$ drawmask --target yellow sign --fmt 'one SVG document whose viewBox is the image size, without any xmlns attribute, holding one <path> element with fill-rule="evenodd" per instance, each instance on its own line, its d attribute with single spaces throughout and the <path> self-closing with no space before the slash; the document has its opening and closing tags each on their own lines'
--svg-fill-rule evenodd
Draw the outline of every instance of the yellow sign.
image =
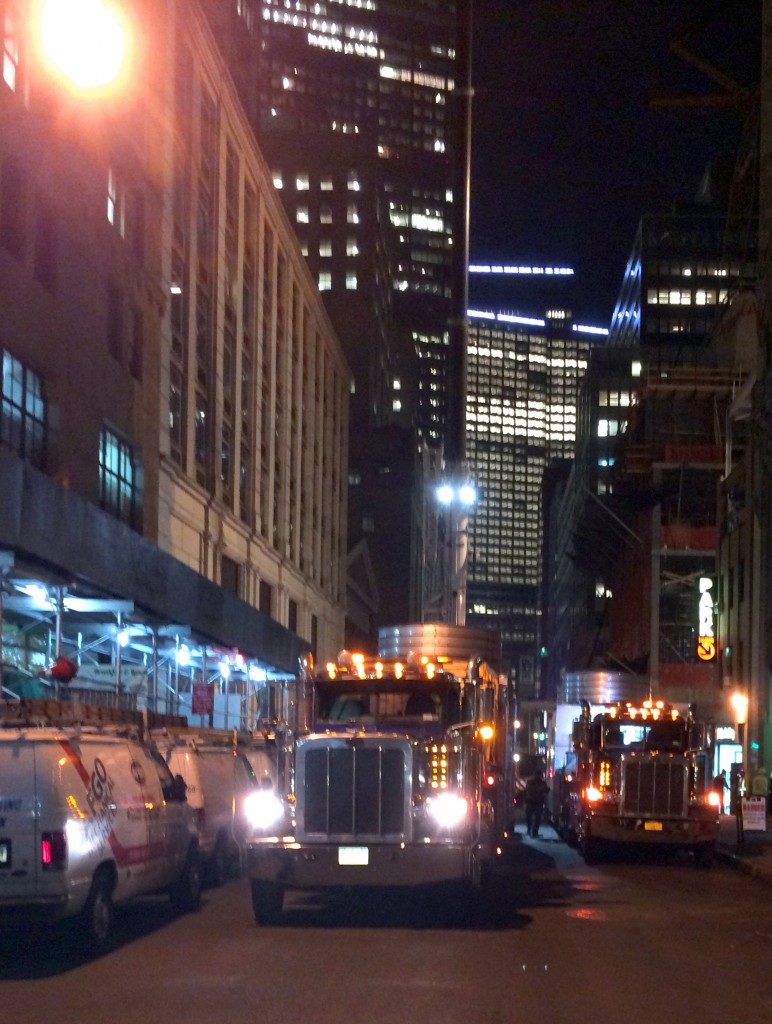
<svg viewBox="0 0 772 1024">
<path fill-rule="evenodd" d="M 700 660 L 705 661 L 714 660 L 716 653 L 716 645 L 715 638 L 711 636 L 701 636 L 698 638 L 697 655 Z"/>
<path fill-rule="evenodd" d="M 700 577 L 699 582 L 699 630 L 697 648 L 697 658 L 702 661 L 709 661 L 714 659 L 716 655 L 715 624 L 715 610 L 712 592 L 714 580 L 709 577 Z"/>
</svg>

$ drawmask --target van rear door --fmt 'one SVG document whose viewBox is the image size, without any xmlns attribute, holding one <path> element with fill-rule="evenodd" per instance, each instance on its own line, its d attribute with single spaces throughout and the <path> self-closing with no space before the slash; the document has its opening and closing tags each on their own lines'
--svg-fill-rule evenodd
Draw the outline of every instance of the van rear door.
<svg viewBox="0 0 772 1024">
<path fill-rule="evenodd" d="M 0 736 L 0 904 L 12 902 L 16 899 L 32 897 L 36 894 L 40 859 L 36 812 L 36 799 L 35 744 L 20 737 L 17 732 Z"/>
</svg>

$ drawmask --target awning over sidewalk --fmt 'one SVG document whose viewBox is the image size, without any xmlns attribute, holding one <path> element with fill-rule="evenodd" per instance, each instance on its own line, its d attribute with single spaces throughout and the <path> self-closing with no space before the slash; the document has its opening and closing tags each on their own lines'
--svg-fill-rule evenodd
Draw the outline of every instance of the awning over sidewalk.
<svg viewBox="0 0 772 1024">
<path fill-rule="evenodd" d="M 65 588 L 70 598 L 111 599 L 131 602 L 138 616 L 150 619 L 155 626 L 167 623 L 182 624 L 201 642 L 236 651 L 275 672 L 294 675 L 309 645 L 271 618 L 173 558 L 106 513 L 5 450 L 0 450 L 0 547 L 13 555 L 14 573 L 36 577 L 52 587 Z"/>
</svg>

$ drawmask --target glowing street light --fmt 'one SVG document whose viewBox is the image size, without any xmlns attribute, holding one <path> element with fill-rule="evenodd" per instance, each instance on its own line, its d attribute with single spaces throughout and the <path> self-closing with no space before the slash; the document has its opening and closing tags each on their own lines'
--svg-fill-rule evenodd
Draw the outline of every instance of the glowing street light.
<svg viewBox="0 0 772 1024">
<path fill-rule="evenodd" d="M 735 691 L 731 696 L 730 700 L 735 716 L 735 720 L 739 726 L 746 723 L 747 719 L 749 703 L 748 695 L 740 691 Z"/>
<path fill-rule="evenodd" d="M 463 507 L 470 508 L 476 504 L 477 498 L 477 491 L 473 484 L 467 482 L 455 485 L 449 482 L 442 482 L 436 488 L 435 493 L 438 503 L 444 506 L 448 506 L 455 504 Z"/>
<path fill-rule="evenodd" d="M 117 4 L 111 0 L 38 0 L 35 26 L 42 57 L 51 70 L 77 89 L 85 93 L 96 93 L 119 85 L 127 70 L 131 48 L 129 27 Z"/>
</svg>

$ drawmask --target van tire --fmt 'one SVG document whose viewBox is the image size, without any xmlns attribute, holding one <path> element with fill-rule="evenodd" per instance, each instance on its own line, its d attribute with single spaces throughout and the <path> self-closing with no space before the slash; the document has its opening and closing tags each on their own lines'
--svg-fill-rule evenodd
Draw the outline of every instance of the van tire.
<svg viewBox="0 0 772 1024">
<path fill-rule="evenodd" d="M 189 851 L 181 874 L 179 878 L 170 890 L 169 895 L 173 911 L 177 914 L 185 914 L 195 912 L 200 906 L 202 883 L 201 861 L 198 849 L 194 847 Z"/>
<path fill-rule="evenodd" d="M 283 887 L 275 883 L 253 880 L 251 884 L 252 905 L 255 923 L 259 925 L 274 925 L 280 921 L 283 909 L 284 893 Z"/>
<path fill-rule="evenodd" d="M 211 886 L 217 888 L 224 884 L 228 876 L 229 862 L 229 854 L 227 841 L 221 833 L 217 838 L 210 859 L 208 867 L 208 881 Z"/>
<path fill-rule="evenodd" d="M 108 869 L 102 868 L 95 874 L 87 900 L 81 915 L 83 944 L 88 952 L 95 955 L 104 952 L 108 947 L 112 934 L 114 919 L 114 909 L 112 897 L 113 887 L 113 878 Z"/>
</svg>

